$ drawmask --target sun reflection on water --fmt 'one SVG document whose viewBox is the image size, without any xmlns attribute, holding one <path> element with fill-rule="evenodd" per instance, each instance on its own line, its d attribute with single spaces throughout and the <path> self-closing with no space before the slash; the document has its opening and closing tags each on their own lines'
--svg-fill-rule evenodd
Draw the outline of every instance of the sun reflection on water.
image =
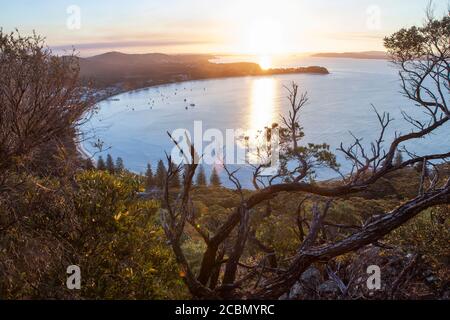
<svg viewBox="0 0 450 320">
<path fill-rule="evenodd" d="M 272 78 L 261 78 L 259 79 L 254 79 L 252 86 L 252 91 L 250 105 L 251 103 L 250 112 L 250 122 L 247 127 L 252 131 L 262 130 L 266 127 L 270 127 L 275 121 L 275 108 L 276 84 L 276 80 Z"/>
<path fill-rule="evenodd" d="M 271 128 L 273 123 L 276 122 L 276 115 L 275 100 L 277 92 L 277 81 L 272 78 L 257 78 L 252 80 L 250 100 L 249 103 L 249 116 L 247 126 L 244 135 L 245 138 L 238 143 L 241 147 L 248 150 L 246 157 L 247 161 L 254 163 L 262 160 L 262 154 L 258 150 L 262 150 L 266 144 L 265 133 L 265 128 Z"/>
</svg>

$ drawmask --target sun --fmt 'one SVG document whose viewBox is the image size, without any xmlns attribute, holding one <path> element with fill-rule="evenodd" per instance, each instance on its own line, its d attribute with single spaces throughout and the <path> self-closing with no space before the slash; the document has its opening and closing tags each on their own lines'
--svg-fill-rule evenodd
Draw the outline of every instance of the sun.
<svg viewBox="0 0 450 320">
<path fill-rule="evenodd" d="M 271 68 L 273 66 L 272 63 L 272 57 L 267 55 L 262 55 L 264 56 L 259 56 L 258 62 L 260 66 L 263 70 L 267 70 Z"/>
<path fill-rule="evenodd" d="M 283 39 L 283 31 L 282 24 L 275 20 L 268 18 L 263 19 L 258 19 L 250 23 L 247 28 L 244 41 L 245 51 L 250 54 L 261 56 L 268 56 L 285 52 L 285 47 Z"/>
<path fill-rule="evenodd" d="M 272 67 L 273 56 L 283 54 L 286 52 L 286 47 L 284 39 L 284 33 L 282 25 L 279 21 L 271 18 L 259 18 L 248 22 L 243 27 L 243 31 L 240 41 L 241 45 L 239 45 L 241 53 L 254 56 L 262 69 L 266 70 Z"/>
</svg>

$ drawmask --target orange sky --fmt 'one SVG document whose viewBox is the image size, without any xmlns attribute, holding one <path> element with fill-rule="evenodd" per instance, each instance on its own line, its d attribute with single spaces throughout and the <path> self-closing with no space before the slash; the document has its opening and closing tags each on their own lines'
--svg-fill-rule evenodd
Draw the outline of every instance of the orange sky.
<svg viewBox="0 0 450 320">
<path fill-rule="evenodd" d="M 428 0 L 285 0 L 105 0 L 50 1 L 15 0 L 2 5 L 0 20 L 1 25 L 6 31 L 18 27 L 24 34 L 33 30 L 46 36 L 48 44 L 58 49 L 74 46 L 84 55 L 114 50 L 128 52 L 205 53 L 226 53 L 267 55 L 306 52 L 329 51 L 354 51 L 383 50 L 382 38 L 402 27 L 421 23 Z M 435 0 L 437 12 L 445 12 L 447 0 Z M 75 27 L 68 26 L 76 19 Z M 75 12 L 71 5 L 77 6 Z"/>
</svg>

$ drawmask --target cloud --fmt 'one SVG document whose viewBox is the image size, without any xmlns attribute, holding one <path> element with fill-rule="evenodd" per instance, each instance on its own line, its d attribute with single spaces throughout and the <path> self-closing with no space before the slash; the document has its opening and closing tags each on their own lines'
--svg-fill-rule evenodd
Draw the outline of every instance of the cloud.
<svg viewBox="0 0 450 320">
<path fill-rule="evenodd" d="M 339 33 L 322 33 L 322 37 L 323 36 L 327 38 L 331 38 L 337 40 L 351 40 L 349 41 L 358 40 L 381 40 L 387 35 L 381 32 L 373 33 L 375 32 L 341 32 Z"/>
<path fill-rule="evenodd" d="M 53 50 L 70 50 L 73 48 L 80 50 L 107 49 L 120 48 L 147 47 L 159 47 L 182 46 L 201 45 L 205 44 L 209 44 L 212 42 L 209 40 L 180 40 L 168 39 L 166 40 L 142 40 L 122 41 L 100 42 L 79 43 L 63 45 L 51 46 L 49 47 Z"/>
</svg>

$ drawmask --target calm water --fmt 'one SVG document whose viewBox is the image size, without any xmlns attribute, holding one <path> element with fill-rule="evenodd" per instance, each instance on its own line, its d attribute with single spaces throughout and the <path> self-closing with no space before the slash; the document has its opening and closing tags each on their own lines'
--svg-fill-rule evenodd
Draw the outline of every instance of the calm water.
<svg viewBox="0 0 450 320">
<path fill-rule="evenodd" d="M 287 93 L 283 86 L 289 85 L 293 81 L 299 83 L 302 89 L 308 91 L 310 101 L 301 114 L 301 122 L 306 135 L 304 142 L 328 143 L 334 151 L 340 143 L 349 144 L 352 140 L 349 132 L 364 139 L 364 143 L 369 143 L 378 136 L 379 126 L 371 106 L 372 103 L 380 112 L 388 111 L 395 120 L 388 131 L 387 137 L 392 138 L 395 131 L 405 133 L 411 131 L 411 126 L 401 118 L 401 110 L 406 111 L 419 117 L 423 117 L 420 111 L 401 95 L 397 72 L 387 61 L 377 60 L 338 59 L 324 58 L 298 58 L 278 61 L 277 65 L 285 67 L 291 66 L 318 65 L 326 67 L 331 71 L 331 75 L 316 75 L 304 74 L 263 77 L 249 77 L 196 81 L 154 87 L 125 93 L 114 97 L 117 101 L 110 100 L 99 103 L 99 111 L 84 128 L 90 139 L 83 145 L 88 152 L 96 152 L 91 141 L 102 140 L 109 149 L 106 153 L 123 158 L 127 167 L 136 172 L 144 172 L 149 161 L 155 169 L 157 161 L 164 157 L 164 150 L 170 152 L 172 145 L 166 133 L 178 128 L 192 130 L 194 121 L 203 121 L 203 128 L 232 129 L 258 129 L 278 121 L 281 114 L 285 114 L 288 109 Z M 444 147 L 448 148 L 450 131 L 447 127 L 429 139 L 416 141 L 408 146 L 410 150 L 421 154 L 442 151 Z M 334 174 L 323 170 L 320 174 L 321 179 L 333 178 Z M 349 166 L 338 152 L 338 159 L 345 171 Z M 240 174 L 244 179 L 250 172 L 245 167 Z M 211 170 L 207 167 L 207 174 Z"/>
</svg>

